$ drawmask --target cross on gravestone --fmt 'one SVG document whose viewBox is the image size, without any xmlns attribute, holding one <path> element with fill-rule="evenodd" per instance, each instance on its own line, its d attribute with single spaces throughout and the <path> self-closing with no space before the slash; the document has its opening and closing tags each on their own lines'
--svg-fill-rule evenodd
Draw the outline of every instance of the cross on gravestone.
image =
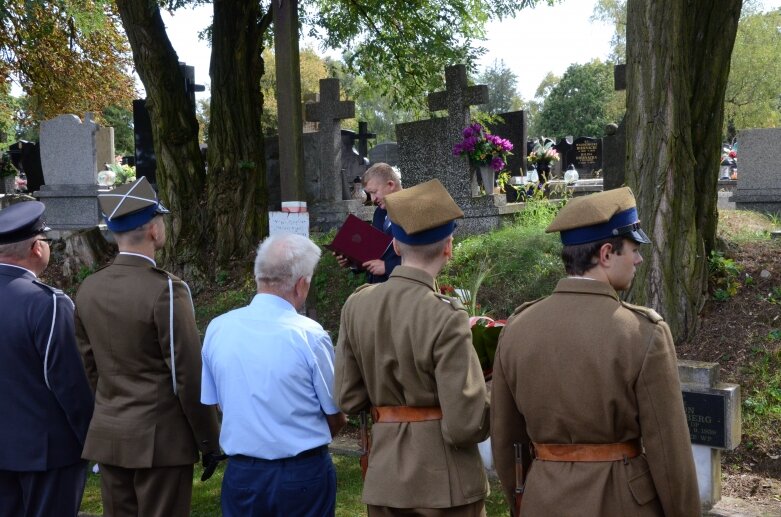
<svg viewBox="0 0 781 517">
<path fill-rule="evenodd" d="M 374 133 L 368 132 L 368 126 L 367 122 L 361 121 L 359 124 L 359 130 L 355 138 L 358 142 L 358 153 L 361 158 L 366 158 L 368 155 L 368 139 L 374 139 L 378 136 Z"/>
<path fill-rule="evenodd" d="M 319 122 L 319 144 L 321 199 L 332 201 L 342 200 L 341 156 L 341 130 L 339 120 L 355 117 L 355 103 L 351 101 L 340 101 L 339 79 L 329 78 L 320 80 L 320 102 L 305 104 L 305 117 L 307 121 Z"/>
<path fill-rule="evenodd" d="M 678 366 L 684 404 L 697 475 L 701 503 L 705 511 L 711 508 L 721 499 L 721 450 L 733 450 L 739 445 L 741 437 L 740 386 L 736 384 L 719 383 L 719 365 L 714 363 L 680 360 Z"/>
</svg>

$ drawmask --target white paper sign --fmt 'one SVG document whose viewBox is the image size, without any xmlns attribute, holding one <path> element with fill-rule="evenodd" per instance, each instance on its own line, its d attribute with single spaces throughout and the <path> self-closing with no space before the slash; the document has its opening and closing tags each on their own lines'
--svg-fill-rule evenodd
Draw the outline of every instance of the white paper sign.
<svg viewBox="0 0 781 517">
<path fill-rule="evenodd" d="M 291 233 L 309 237 L 309 212 L 290 213 L 286 212 L 269 211 L 269 235 L 281 233 Z"/>
</svg>

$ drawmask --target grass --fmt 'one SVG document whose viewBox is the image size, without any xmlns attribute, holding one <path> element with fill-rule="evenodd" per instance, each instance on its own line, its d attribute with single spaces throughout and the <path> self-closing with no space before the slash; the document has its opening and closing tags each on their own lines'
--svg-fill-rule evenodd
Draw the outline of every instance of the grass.
<svg viewBox="0 0 781 517">
<path fill-rule="evenodd" d="M 721 210 L 719 213 L 719 223 L 718 232 L 720 237 L 735 244 L 739 244 L 752 241 L 765 240 L 769 240 L 771 231 L 779 228 L 779 218 L 778 214 L 764 214 L 756 212 L 740 210 Z"/>
<path fill-rule="evenodd" d="M 361 502 L 362 482 L 357 458 L 333 455 L 333 459 L 337 474 L 337 490 L 336 517 L 354 517 L 366 515 L 366 506 Z M 197 467 L 194 472 L 191 517 L 215 517 L 221 515 L 220 502 L 220 489 L 224 472 L 223 462 L 211 479 L 206 482 L 200 482 L 201 469 Z M 103 511 L 101 501 L 99 476 L 94 474 L 90 473 L 82 504 L 81 511 L 91 515 L 102 515 Z M 497 482 L 491 481 L 491 493 L 486 501 L 487 515 L 493 517 L 508 516 L 509 512 L 501 494 L 501 489 Z"/>
</svg>

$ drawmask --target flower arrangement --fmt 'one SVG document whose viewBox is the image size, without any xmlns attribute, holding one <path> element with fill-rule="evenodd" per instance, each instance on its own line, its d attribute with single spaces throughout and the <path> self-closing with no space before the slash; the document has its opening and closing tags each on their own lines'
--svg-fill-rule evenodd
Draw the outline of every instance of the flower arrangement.
<svg viewBox="0 0 781 517">
<path fill-rule="evenodd" d="M 466 155 L 469 159 L 470 163 L 480 166 L 489 166 L 495 171 L 501 171 L 506 165 L 506 159 L 514 147 L 508 140 L 495 135 L 491 134 L 489 130 L 479 123 L 474 123 L 463 129 L 463 140 L 453 147 L 453 155 L 458 156 Z"/>
<path fill-rule="evenodd" d="M 531 152 L 527 158 L 528 163 L 535 165 L 549 165 L 560 160 L 560 157 L 556 149 L 553 148 L 555 142 L 549 138 L 540 137 L 538 141 L 535 143 Z"/>
</svg>

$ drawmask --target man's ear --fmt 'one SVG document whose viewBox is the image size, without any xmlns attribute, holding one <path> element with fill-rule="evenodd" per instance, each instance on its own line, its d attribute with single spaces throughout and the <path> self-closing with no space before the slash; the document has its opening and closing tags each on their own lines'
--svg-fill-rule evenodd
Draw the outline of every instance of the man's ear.
<svg viewBox="0 0 781 517">
<path fill-rule="evenodd" d="M 396 255 L 401 256 L 397 243 L 397 240 L 394 238 L 392 241 L 393 248 Z"/>
<path fill-rule="evenodd" d="M 446 258 L 451 259 L 453 254 L 453 236 L 451 235 L 448 239 L 448 240 L 444 249 L 443 254 Z"/>
<path fill-rule="evenodd" d="M 610 243 L 605 243 L 600 247 L 598 257 L 598 264 L 604 267 L 609 266 L 612 261 L 612 255 L 614 254 L 613 245 Z"/>
</svg>

